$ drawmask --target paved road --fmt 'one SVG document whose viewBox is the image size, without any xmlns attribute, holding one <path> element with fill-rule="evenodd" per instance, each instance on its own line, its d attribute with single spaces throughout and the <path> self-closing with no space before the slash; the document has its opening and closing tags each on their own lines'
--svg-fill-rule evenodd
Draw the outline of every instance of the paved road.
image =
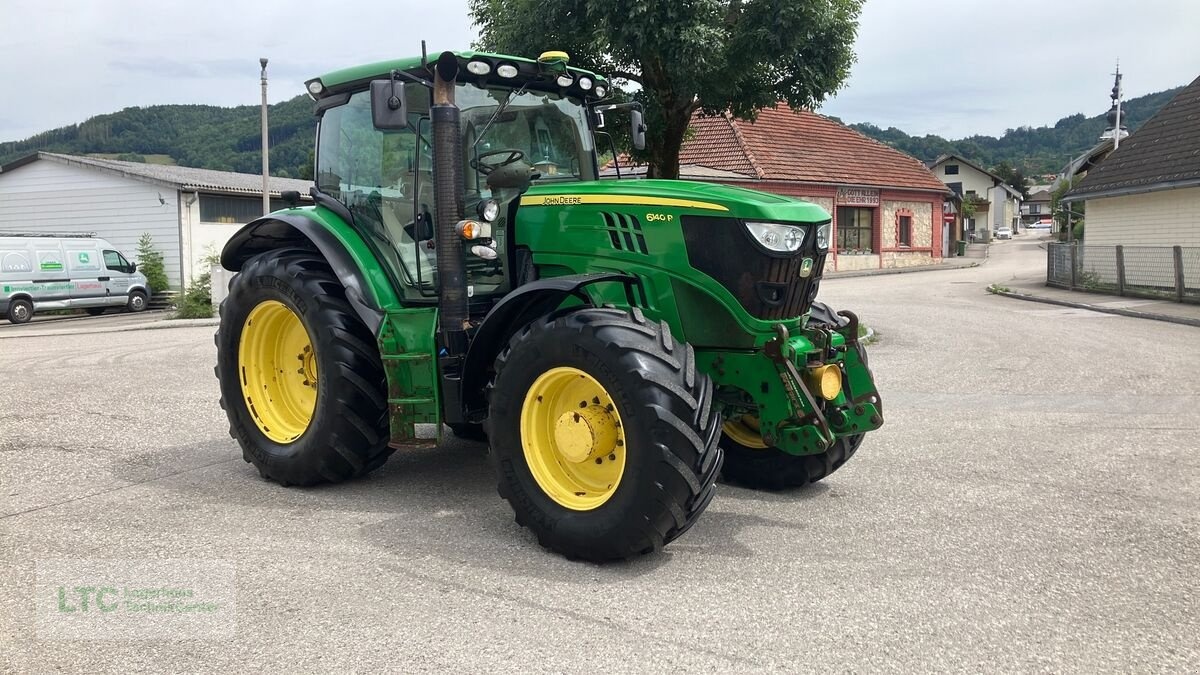
<svg viewBox="0 0 1200 675">
<path fill-rule="evenodd" d="M 829 281 L 824 299 L 858 311 L 882 335 L 871 356 L 887 409 L 887 423 L 846 467 L 818 488 L 791 494 L 762 494 L 725 486 L 696 528 L 661 555 L 604 567 L 565 561 L 540 549 L 496 496 L 482 446 L 452 440 L 439 450 L 402 452 L 369 479 L 334 487 L 290 491 L 265 482 L 237 454 L 216 404 L 211 327 L 0 340 L 0 598 L 0 670 L 459 670 L 601 671 L 934 670 L 1194 671 L 1200 669 L 1200 377 L 1200 329 L 1027 303 L 988 295 L 985 284 L 1036 275 L 1044 264 L 1035 241 L 1023 237 L 996 245 L 985 268 Z M 226 641 L 59 642 L 39 639 L 32 608 L 36 561 L 61 558 L 225 558 L 236 568 L 236 623 Z"/>
</svg>

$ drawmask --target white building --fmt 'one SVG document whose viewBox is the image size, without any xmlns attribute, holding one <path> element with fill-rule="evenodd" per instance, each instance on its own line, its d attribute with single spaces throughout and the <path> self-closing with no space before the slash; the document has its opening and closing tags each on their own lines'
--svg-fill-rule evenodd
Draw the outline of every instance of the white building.
<svg viewBox="0 0 1200 675">
<path fill-rule="evenodd" d="M 974 233 L 985 241 L 990 240 L 992 232 L 1003 226 L 1010 227 L 1014 232 L 1018 230 L 1021 211 L 1021 194 L 998 176 L 957 155 L 947 154 L 938 157 L 930 166 L 934 174 L 965 201 L 973 202 L 976 214 L 963 222 L 964 237 Z"/>
<path fill-rule="evenodd" d="M 173 288 L 180 289 L 202 272 L 200 261 L 210 251 L 219 251 L 228 239 L 243 225 L 262 213 L 262 175 L 236 173 L 39 152 L 0 167 L 0 231 L 45 232 L 91 232 L 107 240 L 132 259 L 136 256 L 137 242 L 143 233 L 151 234 L 156 248 L 163 254 L 168 279 Z M 308 203 L 311 181 L 271 178 L 272 211 L 285 206 L 279 198 L 281 191 L 297 190 Z"/>
<path fill-rule="evenodd" d="M 1200 78 L 1197 78 L 1097 165 L 1065 195 L 1064 200 L 1073 203 L 1085 203 L 1085 242 L 1089 245 L 1116 246 L 1167 246 L 1200 247 Z"/>
</svg>

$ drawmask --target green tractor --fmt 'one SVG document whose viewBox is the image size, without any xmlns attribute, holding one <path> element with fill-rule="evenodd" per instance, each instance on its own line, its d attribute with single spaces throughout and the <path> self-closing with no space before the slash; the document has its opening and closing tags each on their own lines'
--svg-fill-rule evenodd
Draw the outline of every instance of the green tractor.
<svg viewBox="0 0 1200 675">
<path fill-rule="evenodd" d="M 549 52 L 534 60 L 480 52 L 444 52 L 431 61 L 424 56 L 339 70 L 306 83 L 319 116 L 313 205 L 281 210 L 249 223 L 226 244 L 220 261 L 235 274 L 221 310 L 216 371 L 233 436 L 262 476 L 286 486 L 345 481 L 379 468 L 395 449 L 417 444 L 416 424 L 445 425 L 461 437 L 488 441 L 501 495 L 543 546 L 571 558 L 603 561 L 656 551 L 688 530 L 711 501 L 718 475 L 749 488 L 784 489 L 820 480 L 839 468 L 884 419 L 855 316 L 814 302 L 830 242 L 831 216 L 815 204 L 730 186 L 671 180 L 599 180 L 597 144 L 605 116 L 628 110 L 634 145 L 645 144 L 640 107 L 612 102 L 606 78 L 568 66 L 566 53 Z"/>
</svg>

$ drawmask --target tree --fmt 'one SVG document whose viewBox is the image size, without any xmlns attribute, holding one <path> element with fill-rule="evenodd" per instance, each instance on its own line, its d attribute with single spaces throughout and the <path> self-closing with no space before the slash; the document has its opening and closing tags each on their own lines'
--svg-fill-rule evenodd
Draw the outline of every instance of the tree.
<svg viewBox="0 0 1200 675">
<path fill-rule="evenodd" d="M 753 119 L 757 111 L 783 100 L 795 108 L 814 108 L 842 86 L 854 60 L 853 47 L 862 0 L 610 0 L 602 3 L 583 0 L 470 0 L 470 11 L 481 30 L 479 46 L 492 51 L 532 56 L 549 49 L 563 49 L 572 55 L 572 63 L 611 77 L 618 83 L 638 88 L 635 97 L 646 107 L 647 149 L 637 157 L 648 162 L 651 177 L 677 178 L 680 150 L 692 115 L 699 110 L 712 115 L 728 111 L 738 118 Z"/>
<path fill-rule="evenodd" d="M 152 237 L 148 232 L 142 234 L 138 241 L 137 252 L 138 270 L 146 277 L 152 294 L 167 290 L 169 283 L 165 270 L 163 254 L 155 249 Z"/>
<path fill-rule="evenodd" d="M 1002 161 L 991 169 L 992 172 L 1001 178 L 1010 186 L 1021 194 L 1023 199 L 1029 199 L 1029 185 L 1028 180 L 1024 175 L 1020 169 L 1015 168 L 1007 161 Z"/>
</svg>

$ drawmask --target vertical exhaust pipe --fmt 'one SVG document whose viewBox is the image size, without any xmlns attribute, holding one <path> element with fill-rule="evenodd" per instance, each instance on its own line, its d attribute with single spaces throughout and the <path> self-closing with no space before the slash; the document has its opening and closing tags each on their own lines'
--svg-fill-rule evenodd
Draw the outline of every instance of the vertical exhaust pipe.
<svg viewBox="0 0 1200 675">
<path fill-rule="evenodd" d="M 463 219 L 463 152 L 460 128 L 460 111 L 455 102 L 455 86 L 459 67 L 457 57 L 449 51 L 442 53 L 435 62 L 434 73 L 433 105 L 431 109 L 431 120 L 433 143 L 436 222 L 436 256 L 438 272 L 439 326 L 447 356 L 453 358 L 465 353 L 468 304 L 463 241 L 456 230 L 456 224 Z"/>
</svg>

